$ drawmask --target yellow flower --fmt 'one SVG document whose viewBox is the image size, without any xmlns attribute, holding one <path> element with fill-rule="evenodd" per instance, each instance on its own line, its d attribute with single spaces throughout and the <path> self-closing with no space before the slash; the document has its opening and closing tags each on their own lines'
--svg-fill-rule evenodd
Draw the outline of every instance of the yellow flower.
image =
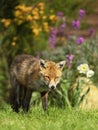
<svg viewBox="0 0 98 130">
<path fill-rule="evenodd" d="M 40 19 L 39 15 L 34 15 L 36 16 L 33 16 L 34 21 L 35 20 L 39 20 Z"/>
<path fill-rule="evenodd" d="M 42 15 L 44 14 L 44 11 L 42 10 L 38 12 Z"/>
<path fill-rule="evenodd" d="M 42 16 L 42 18 L 44 21 L 47 17 L 48 16 Z"/>
<path fill-rule="evenodd" d="M 18 25 L 21 25 L 23 22 L 23 20 L 18 20 L 16 21 Z"/>
<path fill-rule="evenodd" d="M 32 14 L 34 15 L 38 15 L 38 11 L 40 11 L 36 8 L 32 10 Z"/>
<path fill-rule="evenodd" d="M 32 21 L 33 19 L 34 18 L 30 15 L 28 15 L 26 19 L 28 21 Z"/>
<path fill-rule="evenodd" d="M 48 32 L 49 32 L 49 27 L 48 22 L 44 22 L 43 25 L 45 31 Z"/>
<path fill-rule="evenodd" d="M 18 19 L 23 20 L 24 20 L 24 16 L 22 15 L 20 15 L 19 17 L 18 15 Z"/>
<path fill-rule="evenodd" d="M 44 7 L 45 6 L 44 2 L 41 2 L 37 5 L 40 7 Z"/>
<path fill-rule="evenodd" d="M 30 6 L 28 7 L 26 7 L 26 11 L 28 12 L 32 11 L 32 7 Z"/>
<path fill-rule="evenodd" d="M 47 34 L 50 30 L 48 25 L 47 27 L 44 27 L 45 32 L 47 32 Z"/>
<path fill-rule="evenodd" d="M 56 16 L 54 15 L 50 15 L 49 18 L 51 21 L 56 21 Z"/>
<path fill-rule="evenodd" d="M 14 21 L 16 24 L 21 25 L 24 21 L 24 17 L 22 16 L 20 16 L 16 18 L 15 17 Z"/>
<path fill-rule="evenodd" d="M 39 10 L 37 7 L 31 10 L 34 11 L 38 12 Z"/>
<path fill-rule="evenodd" d="M 33 30 L 32 30 L 35 36 L 38 36 L 40 32 L 41 31 L 37 28 L 33 28 Z"/>
<path fill-rule="evenodd" d="M 14 46 L 16 45 L 16 42 L 12 42 L 11 45 Z"/>
<path fill-rule="evenodd" d="M 49 11 L 52 13 L 55 11 L 52 9 Z"/>
<path fill-rule="evenodd" d="M 2 19 L 1 22 L 3 23 L 6 28 L 11 24 L 11 19 Z"/>
<path fill-rule="evenodd" d="M 40 6 L 40 10 L 44 10 L 44 9 L 43 5 L 41 8 Z"/>
<path fill-rule="evenodd" d="M 6 20 L 7 19 L 2 19 L 1 21 L 3 24 Z"/>
<path fill-rule="evenodd" d="M 15 9 L 23 12 L 28 13 L 32 10 L 32 7 L 31 6 L 27 6 L 24 4 L 23 4 L 16 6 Z"/>
<path fill-rule="evenodd" d="M 13 41 L 16 41 L 18 39 L 17 36 L 14 36 L 13 39 Z"/>
<path fill-rule="evenodd" d="M 20 10 L 16 10 L 14 13 L 15 17 L 17 17 L 23 14 L 21 12 Z"/>
<path fill-rule="evenodd" d="M 48 22 L 44 22 L 43 24 L 44 26 L 48 26 Z"/>
<path fill-rule="evenodd" d="M 41 9 L 39 10 L 44 10 L 45 4 L 42 2 L 41 1 L 38 5 L 38 7 Z"/>
<path fill-rule="evenodd" d="M 8 27 L 11 23 L 12 22 L 8 21 L 7 22 L 6 21 L 4 25 L 6 26 L 4 27 Z"/>
<path fill-rule="evenodd" d="M 18 10 L 19 9 L 23 11 L 27 10 L 26 9 L 26 8 L 25 4 L 22 4 L 18 6 Z"/>
</svg>

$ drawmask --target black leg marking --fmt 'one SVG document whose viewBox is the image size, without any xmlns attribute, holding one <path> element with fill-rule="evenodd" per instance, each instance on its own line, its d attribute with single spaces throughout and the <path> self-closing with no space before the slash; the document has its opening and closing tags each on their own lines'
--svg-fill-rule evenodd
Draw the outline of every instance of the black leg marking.
<svg viewBox="0 0 98 130">
<path fill-rule="evenodd" d="M 42 100 L 42 104 L 44 111 L 47 109 L 48 95 L 48 92 L 42 92 L 41 95 Z"/>
<path fill-rule="evenodd" d="M 24 102 L 23 100 L 23 104 L 22 108 L 23 106 L 23 111 L 26 112 L 28 112 L 30 104 L 30 102 L 32 94 L 32 90 L 31 89 L 27 89 L 25 95 Z"/>
</svg>

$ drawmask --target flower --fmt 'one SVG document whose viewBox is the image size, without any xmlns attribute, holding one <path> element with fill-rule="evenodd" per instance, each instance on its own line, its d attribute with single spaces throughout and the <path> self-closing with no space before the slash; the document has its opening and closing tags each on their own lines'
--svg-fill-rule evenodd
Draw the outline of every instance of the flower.
<svg viewBox="0 0 98 130">
<path fill-rule="evenodd" d="M 65 30 L 66 26 L 66 23 L 62 23 L 59 28 L 59 33 L 62 35 L 64 35 Z"/>
<path fill-rule="evenodd" d="M 74 20 L 72 23 L 75 29 L 79 29 L 80 23 L 80 21 L 78 20 Z"/>
<path fill-rule="evenodd" d="M 45 16 L 42 16 L 43 21 L 44 20 L 48 17 L 44 15 Z"/>
<path fill-rule="evenodd" d="M 48 22 L 44 22 L 43 25 L 45 31 L 48 32 L 49 32 L 49 27 Z"/>
<path fill-rule="evenodd" d="M 26 19 L 28 21 L 32 21 L 33 19 L 34 18 L 30 15 L 28 15 Z"/>
<path fill-rule="evenodd" d="M 42 15 L 44 14 L 44 11 L 42 10 L 38 12 Z"/>
<path fill-rule="evenodd" d="M 7 29 L 8 25 L 9 27 L 11 23 L 11 19 L 2 19 L 1 21 Z"/>
<path fill-rule="evenodd" d="M 94 71 L 89 68 L 88 64 L 80 64 L 77 68 L 79 72 L 79 73 L 86 74 L 86 77 L 89 78 L 93 76 L 94 75 Z"/>
<path fill-rule="evenodd" d="M 44 7 L 45 6 L 44 2 L 41 2 L 37 5 L 40 7 Z"/>
<path fill-rule="evenodd" d="M 35 20 L 39 20 L 40 19 L 39 15 L 34 15 L 36 16 L 33 16 L 34 21 Z"/>
<path fill-rule="evenodd" d="M 52 28 L 51 33 L 51 35 L 56 35 L 57 33 L 57 32 L 55 28 Z"/>
<path fill-rule="evenodd" d="M 92 36 L 95 32 L 96 31 L 92 28 L 90 28 L 89 31 L 89 36 Z"/>
<path fill-rule="evenodd" d="M 13 46 L 17 45 L 15 44 L 17 43 L 13 41 L 11 44 Z"/>
<path fill-rule="evenodd" d="M 92 70 L 88 70 L 86 74 L 87 78 L 92 77 L 94 75 L 94 71 Z"/>
<path fill-rule="evenodd" d="M 52 22 L 56 21 L 56 16 L 53 14 L 49 16 L 49 18 Z"/>
<path fill-rule="evenodd" d="M 54 36 L 55 37 L 51 37 L 53 36 L 49 37 L 50 47 L 53 48 L 55 47 L 56 41 L 56 37 Z"/>
<path fill-rule="evenodd" d="M 76 43 L 79 45 L 80 45 L 84 42 L 84 38 L 82 37 L 80 37 L 76 39 Z"/>
<path fill-rule="evenodd" d="M 67 67 L 69 67 L 70 69 L 72 61 L 74 57 L 72 54 L 68 54 L 67 56 L 66 54 L 66 63 Z"/>
<path fill-rule="evenodd" d="M 83 17 L 85 14 L 85 10 L 81 9 L 79 11 L 79 17 Z"/>
<path fill-rule="evenodd" d="M 55 28 L 52 28 L 49 39 L 50 47 L 53 48 L 55 47 L 56 41 L 56 36 L 57 32 Z"/>
<path fill-rule="evenodd" d="M 86 74 L 90 69 L 89 68 L 88 64 L 83 63 L 85 64 L 80 64 L 77 68 L 77 69 L 79 72 L 80 73 Z"/>
<path fill-rule="evenodd" d="M 40 31 L 40 27 L 39 29 L 37 28 L 33 28 L 32 32 L 33 32 L 35 36 L 38 36 L 41 30 Z"/>
<path fill-rule="evenodd" d="M 59 12 L 58 11 L 57 16 L 61 18 L 63 16 L 63 12 Z"/>
</svg>

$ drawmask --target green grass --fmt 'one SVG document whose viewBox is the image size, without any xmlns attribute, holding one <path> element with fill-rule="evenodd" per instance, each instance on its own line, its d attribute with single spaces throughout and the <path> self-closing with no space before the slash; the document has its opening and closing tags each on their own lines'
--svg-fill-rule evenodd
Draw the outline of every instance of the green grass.
<svg viewBox="0 0 98 130">
<path fill-rule="evenodd" d="M 31 110 L 27 113 L 29 114 L 23 114 L 22 112 L 18 114 L 12 111 L 9 107 L 10 106 L 6 106 L 6 107 L 0 110 L 0 130 L 98 130 L 98 113 L 97 109 L 95 112 L 94 110 L 90 111 L 85 111 L 77 109 L 70 109 L 72 110 L 66 109 L 54 108 L 50 107 L 47 112 L 43 112 L 42 108 L 40 107 L 31 108 Z"/>
</svg>

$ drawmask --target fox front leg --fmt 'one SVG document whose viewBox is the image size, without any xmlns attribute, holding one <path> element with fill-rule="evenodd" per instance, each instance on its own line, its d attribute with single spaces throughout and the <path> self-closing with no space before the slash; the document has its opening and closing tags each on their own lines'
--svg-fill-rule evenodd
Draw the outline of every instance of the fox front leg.
<svg viewBox="0 0 98 130">
<path fill-rule="evenodd" d="M 25 95 L 25 97 L 23 103 L 23 107 L 22 105 L 23 109 L 23 110 L 25 113 L 28 112 L 30 106 L 30 102 L 32 94 L 32 90 L 31 89 L 27 89 Z"/>
<path fill-rule="evenodd" d="M 42 104 L 44 111 L 48 110 L 47 109 L 48 99 L 48 92 L 41 92 Z"/>
</svg>

